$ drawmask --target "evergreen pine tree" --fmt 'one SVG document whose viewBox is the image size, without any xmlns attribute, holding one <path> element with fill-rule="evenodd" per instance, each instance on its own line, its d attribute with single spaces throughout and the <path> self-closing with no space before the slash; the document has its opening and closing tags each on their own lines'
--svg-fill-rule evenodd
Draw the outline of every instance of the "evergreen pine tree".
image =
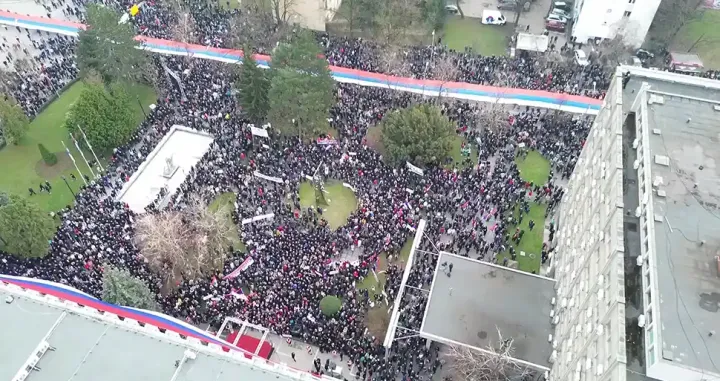
<svg viewBox="0 0 720 381">
<path fill-rule="evenodd" d="M 270 86 L 270 82 L 264 69 L 260 68 L 251 53 L 252 49 L 247 46 L 244 50 L 245 54 L 238 81 L 235 83 L 238 90 L 238 96 L 240 104 L 250 120 L 258 124 L 264 120 L 269 108 L 269 104 L 268 91 Z"/>
<path fill-rule="evenodd" d="M 46 165 L 51 166 L 55 165 L 57 162 L 57 158 L 56 154 L 53 153 L 48 150 L 43 144 L 39 143 L 38 146 L 41 156 Z"/>
</svg>

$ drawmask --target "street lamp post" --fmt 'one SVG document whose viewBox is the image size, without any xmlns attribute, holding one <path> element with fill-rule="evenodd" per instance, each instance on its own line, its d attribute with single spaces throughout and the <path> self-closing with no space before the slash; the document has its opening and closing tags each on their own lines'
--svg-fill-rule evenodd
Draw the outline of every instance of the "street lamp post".
<svg viewBox="0 0 720 381">
<path fill-rule="evenodd" d="M 139 106 L 141 109 L 143 113 L 145 118 L 147 118 L 147 114 L 139 98 L 140 97 L 136 95 L 137 103 L 138 101 Z"/>
</svg>

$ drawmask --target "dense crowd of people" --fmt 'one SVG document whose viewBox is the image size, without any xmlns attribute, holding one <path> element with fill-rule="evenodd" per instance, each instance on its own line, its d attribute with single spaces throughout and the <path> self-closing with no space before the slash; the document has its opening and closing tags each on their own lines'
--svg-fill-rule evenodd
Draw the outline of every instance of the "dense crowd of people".
<svg viewBox="0 0 720 381">
<path fill-rule="evenodd" d="M 437 256 L 420 254 L 414 264 L 402 263 L 400 249 L 412 238 L 420 219 L 427 219 L 427 229 L 419 249 L 429 252 L 441 249 L 485 261 L 499 262 L 498 255 L 504 253 L 502 264 L 516 258 L 510 243 L 522 240 L 522 234 L 514 226 L 527 214 L 530 201 L 546 203 L 550 214 L 563 195 L 562 181 L 570 175 L 590 126 L 591 117 L 557 114 L 531 108 L 502 109 L 505 119 L 491 130 L 480 125 L 484 105 L 445 99 L 438 102 L 444 113 L 457 124 L 457 131 L 474 150 L 463 162 L 426 168 L 423 175 L 386 164 L 367 138 L 367 131 L 390 112 L 422 102 L 437 102 L 414 94 L 337 83 L 336 102 L 330 113 L 334 144 L 314 144 L 272 133 L 268 140 L 254 140 L 232 94 L 233 75 L 215 62 L 175 57 L 164 60 L 173 71 L 183 74 L 184 99 L 179 99 L 176 83 L 161 75 L 159 101 L 128 144 L 115 150 L 105 172 L 79 193 L 73 204 L 57 212 L 60 224 L 46 258 L 22 260 L 0 252 L 0 273 L 44 279 L 68 285 L 100 298 L 103 269 L 110 265 L 126 269 L 150 285 L 163 312 L 195 324 L 206 323 L 217 329 L 227 315 L 265 326 L 278 335 L 289 335 L 350 360 L 357 380 L 412 380 L 433 375 L 442 367 L 437 346 L 426 347 L 424 340 L 416 336 L 397 341 L 387 356 L 381 338 L 366 333 L 365 318 L 372 305 L 396 300 L 404 266 L 412 266 L 408 284 L 418 288 L 429 287 Z M 140 216 L 115 199 L 122 186 L 167 132 L 176 124 L 211 133 L 216 140 L 169 202 L 168 208 L 182 209 L 187 195 L 197 194 L 209 200 L 225 192 L 235 192 L 234 221 L 260 214 L 274 213 L 274 219 L 242 226 L 242 238 L 247 250 L 230 252 L 224 267 L 203 279 L 180 280 L 168 289 L 163 278 L 149 267 L 134 241 L 134 225 Z M 413 77 L 427 77 L 424 62 L 448 54 L 461 69 L 458 80 L 495 85 L 500 75 L 504 77 L 502 85 L 577 93 L 592 79 L 603 89 L 604 73 L 589 71 L 579 74 L 570 69 L 537 66 L 530 58 L 485 57 L 432 47 L 409 49 Z M 26 75 L 17 70 L 11 92 L 31 117 L 58 90 L 78 75 L 73 61 L 74 39 L 27 31 L 31 43 L 41 52 L 34 61 L 41 76 Z M 301 208 L 299 185 L 318 169 L 323 178 L 351 184 L 359 206 L 336 231 L 323 224 L 322 210 Z M 330 63 L 379 72 L 378 48 L 363 40 L 350 40 L 319 35 Z M 199 42 L 222 46 L 228 34 L 227 13 L 216 6 L 191 6 Z M 142 34 L 166 38 L 172 18 L 170 11 L 157 2 L 144 7 L 141 17 L 135 20 Z M 535 149 L 551 162 L 552 172 L 542 184 L 523 181 L 515 161 L 516 155 L 523 155 Z M 424 293 L 413 291 L 402 294 L 400 327 L 417 331 L 425 308 Z M 382 262 L 387 280 L 377 294 L 356 289 L 355 285 L 375 270 Z M 319 310 L 319 301 L 328 294 L 342 298 L 342 309 L 337 316 L 327 317 Z M 224 277 L 250 257 L 254 263 L 235 278 Z M 53 3 L 74 15 L 81 4 Z M 254 171 L 283 179 L 279 184 L 253 176 Z M 247 300 L 231 296 L 239 289 L 247 290 Z M 547 247 L 543 248 L 542 258 L 547 259 Z M 156 214 L 159 205 L 148 210 Z"/>
</svg>

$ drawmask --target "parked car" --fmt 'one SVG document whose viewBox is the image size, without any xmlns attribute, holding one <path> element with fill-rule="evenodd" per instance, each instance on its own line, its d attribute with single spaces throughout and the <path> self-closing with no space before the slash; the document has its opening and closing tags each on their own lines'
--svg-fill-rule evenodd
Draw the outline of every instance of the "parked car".
<svg viewBox="0 0 720 381">
<path fill-rule="evenodd" d="M 550 13 L 546 19 L 548 21 L 556 21 L 564 23 L 567 23 L 568 19 L 568 18 L 555 14 Z"/>
<path fill-rule="evenodd" d="M 552 3 L 552 8 L 559 9 L 561 9 L 567 12 L 570 12 L 572 8 L 572 3 L 567 2 L 563 1 L 556 1 Z"/>
<path fill-rule="evenodd" d="M 445 6 L 445 11 L 449 14 L 458 14 L 459 12 L 459 10 L 457 6 L 455 5 L 449 4 Z"/>
<path fill-rule="evenodd" d="M 585 66 L 589 65 L 589 61 L 586 54 L 583 50 L 577 49 L 574 53 L 576 63 L 581 66 Z"/>
<path fill-rule="evenodd" d="M 636 57 L 644 61 L 650 59 L 654 58 L 655 56 L 653 53 L 647 50 L 643 49 L 638 49 L 635 54 Z"/>
<path fill-rule="evenodd" d="M 566 24 L 566 23 L 558 21 L 546 20 L 545 25 L 545 27 L 547 30 L 559 32 L 565 32 Z"/>
<path fill-rule="evenodd" d="M 570 19 L 570 13 L 562 9 L 558 8 L 553 8 L 550 13 L 550 14 L 554 14 L 567 19 Z"/>
<path fill-rule="evenodd" d="M 518 7 L 518 2 L 516 1 L 502 1 L 498 3 L 497 8 L 499 10 L 516 10 Z"/>
</svg>

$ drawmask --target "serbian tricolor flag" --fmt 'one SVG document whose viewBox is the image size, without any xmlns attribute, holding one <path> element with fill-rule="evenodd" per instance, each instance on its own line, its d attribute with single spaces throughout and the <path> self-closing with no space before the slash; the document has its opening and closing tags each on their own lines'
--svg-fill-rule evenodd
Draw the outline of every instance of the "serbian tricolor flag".
<svg viewBox="0 0 720 381">
<path fill-rule="evenodd" d="M 234 287 L 228 295 L 233 297 L 236 299 L 244 300 L 244 301 L 248 299 L 246 295 L 245 296 L 242 290 L 243 289 L 234 289 Z"/>
<path fill-rule="evenodd" d="M 231 279 L 235 278 L 242 272 L 246 270 L 254 263 L 254 259 L 252 257 L 248 256 L 237 268 L 230 273 L 223 277 L 223 279 Z"/>
</svg>

